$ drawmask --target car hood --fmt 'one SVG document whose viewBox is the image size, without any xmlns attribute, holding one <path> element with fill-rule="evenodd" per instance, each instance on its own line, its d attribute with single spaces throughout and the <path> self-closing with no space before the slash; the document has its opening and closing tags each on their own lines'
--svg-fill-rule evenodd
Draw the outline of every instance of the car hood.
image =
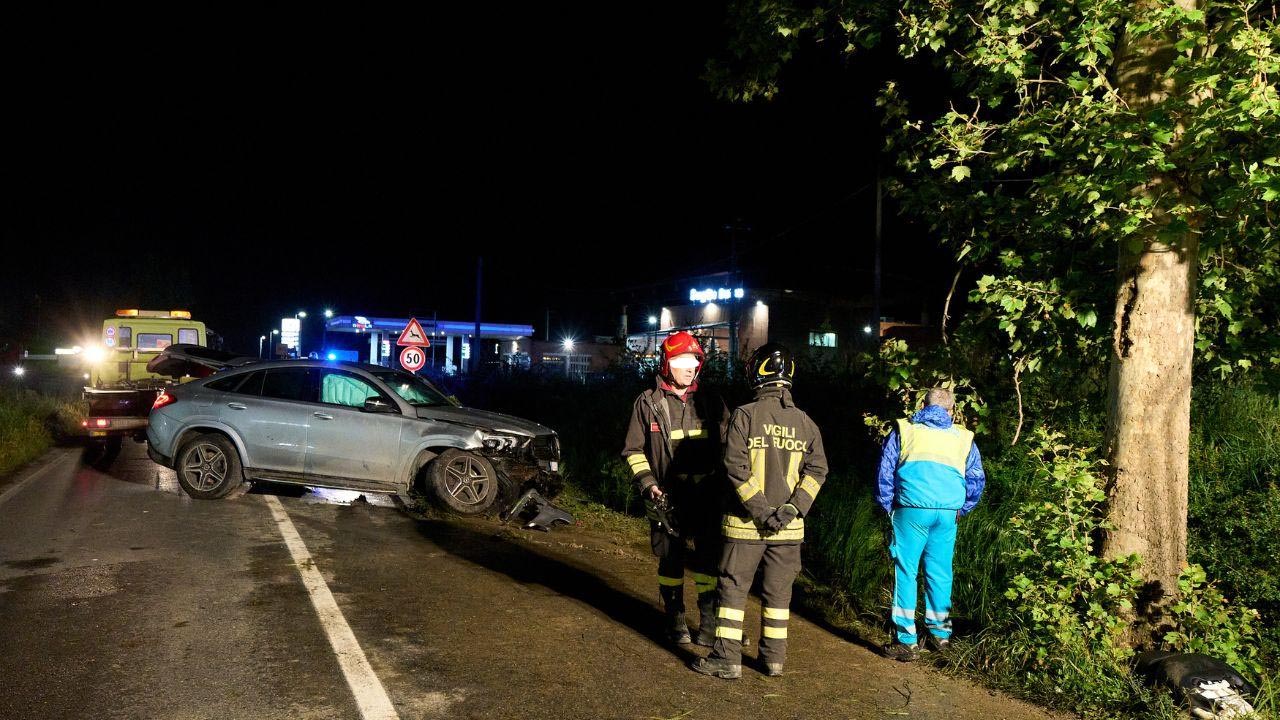
<svg viewBox="0 0 1280 720">
<path fill-rule="evenodd" d="M 551 429 L 538 423 L 510 415 L 464 407 L 453 407 L 434 406 L 416 408 L 416 413 L 419 418 L 459 424 L 493 431 L 532 437 L 553 433 Z"/>
</svg>

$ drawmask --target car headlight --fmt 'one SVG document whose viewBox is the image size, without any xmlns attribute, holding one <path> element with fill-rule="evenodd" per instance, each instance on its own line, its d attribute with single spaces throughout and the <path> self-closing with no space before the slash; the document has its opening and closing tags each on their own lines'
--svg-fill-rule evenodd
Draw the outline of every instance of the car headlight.
<svg viewBox="0 0 1280 720">
<path fill-rule="evenodd" d="M 520 438 L 508 435 L 490 434 L 485 434 L 482 440 L 482 445 L 488 450 L 492 452 L 508 452 L 518 447 L 520 442 Z"/>
</svg>

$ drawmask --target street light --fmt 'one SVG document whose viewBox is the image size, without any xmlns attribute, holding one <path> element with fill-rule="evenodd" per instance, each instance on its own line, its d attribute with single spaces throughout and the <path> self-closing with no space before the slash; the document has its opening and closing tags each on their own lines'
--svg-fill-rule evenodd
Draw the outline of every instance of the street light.
<svg viewBox="0 0 1280 720">
<path fill-rule="evenodd" d="M 575 345 L 575 341 L 571 338 L 565 338 L 562 342 L 562 346 L 565 352 L 573 352 Z"/>
<path fill-rule="evenodd" d="M 301 345 L 302 325 L 300 321 L 298 332 L 298 337 L 296 347 L 296 351 L 299 358 L 303 357 Z M 303 320 L 307 317 L 307 313 L 304 311 L 299 311 L 294 315 L 295 319 Z"/>
<path fill-rule="evenodd" d="M 328 321 L 335 315 L 331 309 L 326 308 L 323 312 L 323 314 L 325 321 L 322 326 L 322 351 L 327 351 L 327 331 Z"/>
<path fill-rule="evenodd" d="M 25 374 L 25 368 L 21 366 L 14 367 L 13 374 L 21 379 Z"/>
<path fill-rule="evenodd" d="M 259 359 L 263 359 L 263 351 L 264 343 L 267 338 L 268 337 L 265 335 L 260 336 L 259 353 Z"/>
<path fill-rule="evenodd" d="M 270 354 L 269 358 L 274 358 L 275 349 L 277 345 L 275 336 L 281 333 L 278 329 L 273 329 L 270 333 Z"/>
</svg>

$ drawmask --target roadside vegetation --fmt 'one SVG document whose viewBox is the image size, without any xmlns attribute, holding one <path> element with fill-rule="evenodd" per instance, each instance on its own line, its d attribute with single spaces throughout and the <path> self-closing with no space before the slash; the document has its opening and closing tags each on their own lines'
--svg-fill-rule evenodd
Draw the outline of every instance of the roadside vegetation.
<svg viewBox="0 0 1280 720">
<path fill-rule="evenodd" d="M 26 389 L 0 386 L 0 476 L 7 475 L 41 455 L 57 442 L 75 436 L 79 431 L 85 413 L 76 400 L 53 398 Z"/>
</svg>

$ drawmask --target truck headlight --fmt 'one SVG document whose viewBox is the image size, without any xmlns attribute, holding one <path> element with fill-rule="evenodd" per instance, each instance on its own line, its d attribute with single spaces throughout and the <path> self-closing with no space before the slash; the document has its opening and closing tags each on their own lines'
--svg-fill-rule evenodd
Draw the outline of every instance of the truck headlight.
<svg viewBox="0 0 1280 720">
<path fill-rule="evenodd" d="M 102 347 L 87 347 L 83 352 L 83 356 L 88 364 L 95 365 L 103 362 L 106 358 L 106 352 Z"/>
</svg>

